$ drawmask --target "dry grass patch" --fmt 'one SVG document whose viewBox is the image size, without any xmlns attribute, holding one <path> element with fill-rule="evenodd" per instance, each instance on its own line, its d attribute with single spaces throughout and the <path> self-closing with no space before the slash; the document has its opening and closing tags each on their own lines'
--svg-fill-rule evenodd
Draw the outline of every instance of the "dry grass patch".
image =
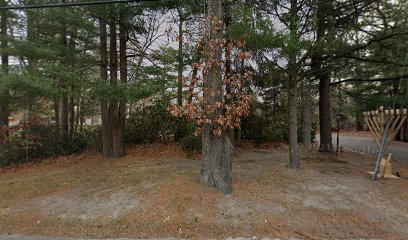
<svg viewBox="0 0 408 240">
<path fill-rule="evenodd" d="M 188 159 L 180 149 L 170 145 L 153 145 L 140 147 L 130 151 L 128 156 L 122 159 L 101 160 L 98 154 L 71 162 L 59 161 L 54 164 L 50 162 L 34 166 L 3 170 L 0 176 L 0 234 L 20 234 L 103 238 L 112 237 L 145 238 L 150 237 L 211 238 L 266 236 L 283 237 L 295 236 L 312 239 L 333 238 L 383 238 L 398 239 L 408 235 L 408 179 L 404 177 L 399 180 L 383 180 L 373 183 L 366 172 L 374 167 L 374 161 L 366 157 L 347 153 L 335 157 L 318 155 L 309 161 L 303 161 L 301 169 L 294 171 L 287 168 L 287 152 L 278 148 L 242 148 L 237 151 L 237 156 L 234 160 L 234 194 L 226 196 L 212 188 L 201 185 L 198 180 L 200 162 Z M 408 167 L 400 163 L 394 166 L 403 176 L 408 176 Z"/>
</svg>

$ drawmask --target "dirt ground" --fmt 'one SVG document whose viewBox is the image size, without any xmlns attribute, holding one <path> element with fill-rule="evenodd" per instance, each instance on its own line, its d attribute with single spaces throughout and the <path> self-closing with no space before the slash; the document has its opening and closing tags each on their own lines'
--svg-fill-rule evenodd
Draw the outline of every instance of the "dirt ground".
<svg viewBox="0 0 408 240">
<path fill-rule="evenodd" d="M 102 160 L 99 155 L 91 153 L 51 160 L 35 165 L 30 165 L 0 170 L 0 235 L 61 236 L 80 238 L 153 238 L 158 237 L 192 238 L 263 237 L 313 239 L 354 238 L 401 239 L 408 237 L 408 166 L 396 163 L 392 166 L 402 177 L 397 180 L 380 180 L 373 183 L 366 172 L 374 169 L 374 158 L 345 152 L 339 156 L 316 155 L 310 160 L 303 159 L 301 168 L 295 171 L 287 168 L 288 156 L 285 146 L 272 144 L 256 148 L 249 144 L 237 150 L 233 165 L 234 194 L 224 195 L 212 188 L 201 185 L 198 180 L 200 162 L 198 156 L 189 156 L 174 145 L 155 144 L 133 148 L 124 159 Z"/>
</svg>

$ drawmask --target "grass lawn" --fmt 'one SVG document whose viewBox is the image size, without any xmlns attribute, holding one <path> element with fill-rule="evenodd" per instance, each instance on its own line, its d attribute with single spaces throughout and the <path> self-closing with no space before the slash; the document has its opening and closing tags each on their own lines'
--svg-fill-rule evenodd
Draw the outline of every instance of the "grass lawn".
<svg viewBox="0 0 408 240">
<path fill-rule="evenodd" d="M 403 176 L 397 180 L 380 180 L 373 183 L 366 172 L 374 169 L 374 158 L 347 153 L 336 156 L 315 155 L 312 160 L 303 160 L 301 169 L 295 171 L 287 168 L 288 157 L 287 150 L 271 146 L 263 148 L 246 147 L 238 149 L 233 165 L 234 173 L 234 194 L 224 195 L 212 188 L 203 186 L 198 181 L 200 162 L 197 156 L 190 157 L 173 145 L 156 144 L 134 147 L 125 158 L 104 160 L 97 154 L 89 153 L 45 161 L 40 164 L 28 165 L 0 170 L 0 235 L 17 234 L 36 236 L 58 236 L 100 238 L 143 238 L 164 237 L 197 238 L 252 237 L 296 237 L 310 239 L 353 238 L 373 238 L 402 239 L 408 236 L 408 166 L 398 163 L 392 166 Z"/>
</svg>

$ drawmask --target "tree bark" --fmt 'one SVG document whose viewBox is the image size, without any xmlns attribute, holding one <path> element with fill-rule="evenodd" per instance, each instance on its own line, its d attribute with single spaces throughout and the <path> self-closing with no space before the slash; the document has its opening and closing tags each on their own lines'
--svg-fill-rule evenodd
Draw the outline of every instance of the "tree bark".
<svg viewBox="0 0 408 240">
<path fill-rule="evenodd" d="M 326 72 L 321 73 L 319 76 L 319 111 L 320 133 L 320 141 L 319 152 L 333 152 L 332 136 L 331 125 L 331 112 L 330 89 L 330 73 L 327 69 Z"/>
<path fill-rule="evenodd" d="M 74 134 L 73 139 L 75 139 L 78 132 L 80 120 L 80 116 L 81 116 L 83 110 L 81 109 L 83 108 L 82 104 L 82 100 L 81 91 L 79 91 L 78 94 L 79 95 L 77 99 L 77 106 L 75 116 L 74 130 Z M 84 129 L 80 129 L 81 131 Z"/>
<path fill-rule="evenodd" d="M 61 122 L 63 138 L 64 144 L 67 144 L 69 140 L 69 110 L 68 92 L 67 94 L 68 88 L 64 81 L 66 80 L 62 80 L 61 89 L 62 93 L 61 110 Z"/>
<path fill-rule="evenodd" d="M 102 134 L 103 156 L 104 158 L 108 158 L 112 157 L 112 137 L 110 120 L 109 99 L 107 96 L 101 96 L 101 107 L 102 129 Z M 107 41 L 107 30 L 106 23 L 103 19 L 99 19 L 99 23 L 100 53 L 100 77 L 102 82 L 108 83 L 108 64 Z"/>
<path fill-rule="evenodd" d="M 232 161 L 233 147 L 228 136 L 224 131 L 220 137 L 213 134 L 213 126 L 209 124 L 204 124 L 202 138 L 202 153 L 203 159 L 201 167 L 201 182 L 209 186 L 214 186 L 225 194 L 229 194 L 233 192 L 232 183 Z M 207 20 L 207 32 L 208 36 L 205 48 L 206 56 L 205 58 L 206 64 L 210 64 L 210 55 L 217 60 L 219 64 L 216 64 L 209 69 L 207 73 L 204 74 L 204 88 L 209 90 L 204 92 L 204 97 L 211 105 L 218 101 L 221 102 L 223 101 L 222 91 L 223 85 L 220 62 L 222 55 L 222 47 L 217 44 L 211 44 L 216 39 L 221 39 L 222 35 L 222 31 L 214 32 L 211 20 Z M 223 8 L 221 0 L 208 0 L 207 5 L 208 19 L 211 19 L 215 17 L 219 20 L 223 20 Z M 214 122 L 222 113 L 223 109 L 218 107 L 209 117 Z"/>
<path fill-rule="evenodd" d="M 60 106 L 60 99 L 59 97 L 55 97 L 54 100 L 54 106 L 55 124 L 55 128 L 57 137 L 60 139 L 60 129 L 61 123 Z"/>
<path fill-rule="evenodd" d="M 37 40 L 38 38 L 38 32 L 35 24 L 37 20 L 37 16 L 36 11 L 35 9 L 30 9 L 26 11 L 27 19 L 27 39 L 29 42 L 33 42 Z M 36 70 L 38 61 L 39 60 L 34 57 L 35 56 L 29 55 L 27 57 L 28 67 L 28 71 L 32 71 Z"/>
<path fill-rule="evenodd" d="M 227 79 L 231 77 L 231 50 L 228 46 L 228 43 L 231 43 L 231 39 L 227 41 L 226 54 L 225 52 L 226 60 L 226 64 L 225 75 Z M 232 98 L 228 98 L 228 96 L 232 96 L 231 88 L 231 84 L 227 82 L 226 87 L 226 97 L 227 97 L 225 101 L 227 104 L 231 104 L 233 100 Z M 235 130 L 233 126 L 231 126 L 228 130 L 228 135 L 232 144 L 233 146 L 234 144 L 235 137 L 234 130 Z"/>
<path fill-rule="evenodd" d="M 111 96 L 110 101 L 110 122 L 112 129 L 112 156 L 116 158 L 120 158 L 123 154 L 122 145 L 119 110 L 118 104 L 119 104 L 118 100 L 119 96 Z M 116 22 L 114 18 L 111 18 L 110 25 L 110 83 L 111 87 L 116 89 L 118 87 L 117 76 L 118 67 L 117 40 Z"/>
<path fill-rule="evenodd" d="M 67 146 L 69 141 L 69 101 L 68 99 L 69 85 L 66 78 L 64 77 L 63 76 L 60 80 L 60 84 L 61 104 L 61 120 L 62 134 L 64 145 Z M 61 44 L 64 49 L 65 48 L 67 47 L 67 27 L 65 23 L 64 22 L 62 27 Z M 62 56 L 63 60 L 63 64 L 69 64 L 67 60 L 67 56 Z"/>
<path fill-rule="evenodd" d="M 319 119 L 320 141 L 319 151 L 324 152 L 332 152 L 333 150 L 331 127 L 331 113 L 330 90 L 330 83 L 331 77 L 330 70 L 323 68 L 322 63 L 322 49 L 314 49 L 312 56 L 312 60 L 311 67 L 312 71 L 316 77 L 319 81 Z M 331 1 L 319 0 L 318 4 L 317 13 L 317 19 L 316 42 L 323 42 L 326 34 L 326 20 L 328 8 Z"/>
<path fill-rule="evenodd" d="M 177 57 L 178 61 L 178 65 L 177 70 L 178 74 L 177 93 L 177 104 L 178 106 L 182 106 L 182 91 L 183 83 L 182 85 L 183 73 L 183 27 L 184 19 L 179 9 L 179 27 L 178 32 L 179 30 L 178 41 L 178 53 Z"/>
<path fill-rule="evenodd" d="M 73 95 L 72 93 L 70 97 L 70 101 L 69 108 L 70 106 L 69 112 L 70 110 L 69 119 L 69 126 L 70 124 L 69 133 L 69 138 L 73 141 L 75 133 L 75 100 Z M 75 91 L 73 84 L 71 87 L 71 92 L 73 93 L 74 89 Z"/>
<path fill-rule="evenodd" d="M 225 49 L 225 78 L 228 79 L 230 78 L 232 74 L 231 63 L 231 54 L 232 48 L 229 46 L 232 44 L 232 40 L 228 38 L 227 43 Z M 226 84 L 226 97 L 225 101 L 227 105 L 231 104 L 233 100 L 232 98 L 228 98 L 228 96 L 232 97 L 231 86 L 231 85 L 228 81 Z M 232 127 L 228 129 L 228 135 L 233 146 L 234 146 L 235 138 L 235 130 L 233 126 L 230 126 Z M 227 15 L 224 19 L 225 23 L 225 27 L 228 28 L 231 22 L 231 18 Z"/>
<path fill-rule="evenodd" d="M 70 90 L 71 91 L 69 109 L 70 112 L 69 117 L 69 138 L 71 142 L 74 140 L 75 130 L 75 105 L 76 107 L 75 100 L 74 91 L 76 91 L 75 83 L 71 83 Z M 73 30 L 72 29 L 72 33 L 70 37 L 69 45 L 69 49 L 73 54 L 75 51 L 75 41 L 77 37 L 76 30 L 77 29 Z M 72 54 L 72 56 L 67 59 L 69 59 L 69 63 L 73 70 L 74 68 L 75 70 L 75 58 Z M 78 104 L 77 107 L 78 109 Z"/>
<path fill-rule="evenodd" d="M 178 29 L 178 45 L 177 62 L 178 60 L 177 72 L 178 76 L 177 77 L 177 105 L 182 107 L 183 103 L 183 92 L 182 94 L 183 86 L 183 70 L 184 66 L 183 59 L 183 30 L 184 18 L 180 9 L 177 9 L 179 18 Z M 181 119 L 176 120 L 176 131 L 174 136 L 174 140 L 177 141 L 181 138 L 182 138 L 182 128 L 183 128 Z"/>
<path fill-rule="evenodd" d="M 289 166 L 294 169 L 296 169 L 300 166 L 298 140 L 298 129 L 297 110 L 298 92 L 297 87 L 297 83 L 296 79 L 290 79 L 291 84 L 290 82 L 289 86 L 291 90 L 289 92 L 289 119 L 290 117 L 289 124 L 289 155 L 290 159 L 289 162 Z"/>
<path fill-rule="evenodd" d="M 120 78 L 121 82 L 125 87 L 127 84 L 127 79 L 128 75 L 127 70 L 127 41 L 128 41 L 126 25 L 126 18 L 122 12 L 120 19 L 120 35 L 119 39 L 120 43 L 119 49 L 120 55 Z M 125 153 L 124 142 L 124 137 L 126 118 L 126 105 L 127 101 L 125 97 L 121 97 L 119 108 L 120 128 L 120 136 L 121 140 L 122 156 L 124 156 L 126 152 Z"/>
<path fill-rule="evenodd" d="M 289 133 L 289 166 L 294 169 L 297 169 L 300 165 L 299 155 L 298 132 L 297 106 L 298 104 L 298 82 L 297 75 L 298 69 L 296 65 L 297 57 L 296 52 L 289 54 L 288 68 L 289 76 L 289 90 L 288 88 L 289 94 Z M 298 18 L 297 14 L 298 10 L 297 4 L 297 0 L 291 0 L 290 13 L 290 34 L 293 42 L 298 40 Z"/>
<path fill-rule="evenodd" d="M 312 98 L 311 83 L 309 79 L 304 85 L 303 110 L 303 137 L 302 141 L 305 152 L 307 158 L 310 159 L 312 154 Z"/>
<path fill-rule="evenodd" d="M 9 62 L 7 32 L 8 29 L 7 24 L 7 14 L 8 14 L 7 10 L 1 10 L 1 20 L 0 24 L 1 36 L 1 54 L 2 72 L 3 70 L 2 77 L 6 82 L 8 78 L 8 68 Z M 3 88 L 5 89 L 0 89 L 0 142 L 1 142 L 8 138 L 9 112 L 9 91 L 7 87 Z M 0 2 L 0 6 L 7 6 L 6 2 L 4 0 Z M 7 84 L 4 85 L 7 86 Z"/>
</svg>

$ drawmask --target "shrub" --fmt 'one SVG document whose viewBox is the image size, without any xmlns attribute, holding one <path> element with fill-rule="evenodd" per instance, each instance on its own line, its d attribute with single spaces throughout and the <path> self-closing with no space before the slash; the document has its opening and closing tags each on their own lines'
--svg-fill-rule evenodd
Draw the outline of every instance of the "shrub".
<svg viewBox="0 0 408 240">
<path fill-rule="evenodd" d="M 68 153 L 77 153 L 82 152 L 89 149 L 98 150 L 102 150 L 102 136 L 101 127 L 99 126 L 87 126 L 82 129 L 83 130 L 78 131 L 71 143 L 68 149 Z"/>
<path fill-rule="evenodd" d="M 242 138 L 253 140 L 257 143 L 271 142 L 275 141 L 282 142 L 282 141 L 287 142 L 289 141 L 289 120 L 287 115 L 281 113 L 277 114 L 273 117 L 268 116 L 263 110 L 262 114 L 258 114 L 252 113 L 248 116 L 242 120 Z M 301 123 L 298 126 L 298 141 L 301 142 L 303 134 L 303 129 Z M 312 140 L 314 139 L 315 135 L 316 124 L 314 122 L 312 125 Z"/>
<path fill-rule="evenodd" d="M 201 136 L 200 136 L 188 135 L 190 136 L 186 136 L 178 140 L 178 144 L 180 144 L 184 150 L 191 154 L 200 152 L 202 147 L 202 140 Z"/>
<path fill-rule="evenodd" d="M 99 148 L 100 144 L 100 127 L 86 127 L 76 133 L 75 138 L 68 142 L 64 142 L 59 136 L 54 125 L 38 124 L 33 123 L 28 125 L 22 124 L 10 128 L 10 135 L 7 141 L 0 144 L 0 167 L 10 165 L 31 161 L 36 161 L 45 157 L 69 154 L 81 152 L 90 148 Z"/>
<path fill-rule="evenodd" d="M 164 142 L 175 141 L 183 147 L 187 151 L 191 153 L 201 150 L 201 137 L 197 137 L 193 135 L 196 128 L 194 124 L 183 118 L 175 118 L 167 111 L 170 106 L 170 101 L 167 99 L 163 99 L 158 101 L 153 105 L 136 109 L 130 116 L 126 123 L 125 140 L 126 144 L 138 144 L 143 143 Z"/>
<path fill-rule="evenodd" d="M 129 144 L 152 143 L 158 141 L 168 141 L 173 139 L 176 129 L 177 119 L 171 116 L 168 111 L 169 103 L 167 100 L 160 100 L 154 105 L 145 107 L 141 107 L 132 112 L 129 118 L 126 123 L 125 139 L 125 143 Z"/>
</svg>

